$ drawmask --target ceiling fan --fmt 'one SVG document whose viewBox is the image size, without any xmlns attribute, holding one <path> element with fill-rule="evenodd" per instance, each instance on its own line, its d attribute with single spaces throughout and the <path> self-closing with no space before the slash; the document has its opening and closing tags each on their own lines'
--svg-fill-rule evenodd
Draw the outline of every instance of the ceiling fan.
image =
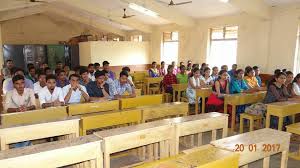
<svg viewBox="0 0 300 168">
<path fill-rule="evenodd" d="M 136 16 L 134 15 L 126 15 L 126 8 L 124 8 L 123 11 L 124 13 L 122 17 L 124 19 Z"/>
<path fill-rule="evenodd" d="M 193 2 L 192 1 L 188 1 L 177 3 L 176 3 L 172 0 L 168 3 L 164 2 L 165 1 L 158 0 L 158 2 L 165 4 L 167 4 L 169 6 L 176 6 L 188 4 Z"/>
<path fill-rule="evenodd" d="M 49 3 L 47 1 L 35 0 L 16 0 L 19 1 L 23 1 L 31 3 Z"/>
</svg>

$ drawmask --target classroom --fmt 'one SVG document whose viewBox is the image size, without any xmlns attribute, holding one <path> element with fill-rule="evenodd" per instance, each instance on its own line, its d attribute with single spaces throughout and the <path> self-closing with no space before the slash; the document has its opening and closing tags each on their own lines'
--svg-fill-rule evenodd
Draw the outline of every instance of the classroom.
<svg viewBox="0 0 300 168">
<path fill-rule="evenodd" d="M 300 0 L 0 0 L 0 156 L 0 168 L 192 168 L 300 168 Z"/>
</svg>

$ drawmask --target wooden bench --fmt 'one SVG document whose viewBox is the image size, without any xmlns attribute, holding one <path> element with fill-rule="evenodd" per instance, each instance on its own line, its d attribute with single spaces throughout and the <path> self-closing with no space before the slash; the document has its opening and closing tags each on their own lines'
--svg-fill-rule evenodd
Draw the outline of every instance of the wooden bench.
<svg viewBox="0 0 300 168">
<path fill-rule="evenodd" d="M 79 119 L 77 118 L 65 118 L 67 119 L 50 122 L 40 123 L 28 125 L 24 125 L 11 127 L 0 127 L 0 141 L 1 143 L 0 150 L 4 150 L 9 149 L 9 144 L 27 141 L 32 140 L 42 139 L 50 137 L 60 136 L 65 135 L 67 139 L 68 138 L 77 137 L 79 136 Z"/>
<path fill-rule="evenodd" d="M 203 88 L 201 89 L 196 89 L 196 94 L 195 109 L 195 114 L 197 114 L 199 110 L 199 105 L 198 101 L 200 97 L 201 99 L 202 106 L 201 113 L 205 113 L 206 98 L 208 98 L 212 93 L 212 88 Z"/>
<path fill-rule="evenodd" d="M 176 100 L 176 92 L 177 94 L 177 101 L 182 101 L 181 100 L 181 92 L 186 92 L 186 90 L 188 86 L 188 84 L 172 84 L 173 92 L 173 102 L 175 102 Z"/>
<path fill-rule="evenodd" d="M 142 122 L 146 122 L 150 121 L 163 119 L 172 117 L 187 116 L 188 114 L 188 103 L 180 102 L 177 102 L 173 103 L 167 103 L 155 105 L 147 106 L 142 106 L 137 108 L 140 109 L 142 113 Z"/>
<path fill-rule="evenodd" d="M 68 105 L 68 112 L 69 116 L 81 115 L 91 113 L 101 112 L 117 110 L 119 109 L 119 101 L 117 100 L 113 100 L 111 101 L 95 102 L 91 103 L 73 104 Z"/>
<path fill-rule="evenodd" d="M 137 168 L 170 168 L 190 168 L 194 167 L 201 168 L 238 168 L 238 166 L 239 154 L 225 150 L 220 149 L 216 148 L 211 145 L 206 145 L 199 148 L 192 149 L 184 151 L 183 152 L 182 154 L 172 157 L 149 163 L 147 163 L 134 167 Z"/>
<path fill-rule="evenodd" d="M 263 168 L 269 168 L 270 156 L 278 153 L 282 153 L 281 158 L 281 168 L 287 168 L 288 154 L 291 134 L 289 133 L 267 128 L 262 129 L 233 136 L 211 142 L 211 144 L 218 148 L 227 150 L 238 153 L 240 154 L 239 165 L 244 167 L 242 168 L 247 168 L 249 164 L 258 160 L 263 159 Z"/>
<path fill-rule="evenodd" d="M 81 117 L 80 124 L 80 135 L 86 135 L 88 130 L 103 128 L 107 127 L 120 125 L 127 124 L 136 124 L 141 122 L 141 110 L 140 110 L 132 109 L 134 110 L 119 111 L 109 112 L 101 114 L 85 116 Z"/>
<path fill-rule="evenodd" d="M 61 141 L 59 141 L 26 147 L 8 150 L 0 152 L 0 162 L 1 168 L 50 168 L 67 166 L 75 164 L 81 163 L 82 167 L 101 168 L 103 167 L 103 163 L 101 147 L 101 139 L 93 135 Z"/>
<path fill-rule="evenodd" d="M 264 122 L 264 117 L 259 115 L 255 115 L 246 113 L 242 113 L 241 115 L 240 113 L 240 124 L 239 128 L 240 126 L 239 130 L 240 128 L 240 133 L 243 133 L 244 131 L 243 132 L 244 128 L 243 130 L 244 126 L 244 119 L 250 120 L 249 121 L 250 125 L 249 127 L 249 131 L 253 131 L 254 129 L 254 122 L 257 121 L 261 127 L 262 129 L 264 125 L 262 122 L 263 120 Z"/>
<path fill-rule="evenodd" d="M 293 124 L 286 126 L 287 130 L 287 132 L 295 134 L 299 136 L 300 136 L 300 123 L 296 123 L 294 124 Z M 297 152 L 290 153 L 289 156 L 290 157 L 296 160 L 300 160 L 300 146 L 299 144 L 299 148 Z"/>
<path fill-rule="evenodd" d="M 150 144 L 159 143 L 160 145 L 160 158 L 168 157 L 175 154 L 174 140 L 175 136 L 175 132 L 174 127 L 170 125 L 168 121 L 157 121 L 151 122 L 132 126 L 113 129 L 97 132 L 93 134 L 103 139 L 102 149 L 104 153 L 104 162 L 105 168 L 110 168 L 110 154 L 127 150 L 139 147 L 143 147 L 144 151 L 140 152 L 143 158 L 145 154 L 145 146 Z M 148 155 L 153 155 L 153 153 L 150 148 Z M 159 153 L 156 151 L 154 155 Z"/>
<path fill-rule="evenodd" d="M 175 118 L 171 119 L 167 119 L 167 122 L 168 121 L 175 125 L 176 129 L 176 152 L 178 155 L 179 151 L 179 141 L 180 137 L 188 136 L 191 135 L 190 143 L 192 148 L 194 145 L 194 136 L 192 135 L 197 135 L 198 142 L 198 146 L 202 145 L 202 134 L 205 132 L 212 131 L 212 136 L 210 140 L 215 141 L 217 137 L 217 131 L 218 129 L 222 129 L 222 138 L 223 138 L 227 137 L 228 129 L 228 115 L 226 114 L 211 112 L 212 113 L 208 113 L 197 115 L 188 116 Z"/>
<path fill-rule="evenodd" d="M 2 126 L 10 126 L 24 124 L 29 124 L 39 122 L 43 122 L 60 119 L 65 118 L 68 116 L 66 107 L 64 106 L 62 107 L 53 107 L 44 109 L 29 111 L 23 112 L 11 113 L 1 114 L 1 122 Z"/>
<path fill-rule="evenodd" d="M 163 102 L 163 95 L 159 94 L 161 95 L 147 95 L 139 96 L 134 98 L 130 98 L 120 99 L 120 108 L 121 110 L 126 109 L 133 108 L 141 106 L 154 105 L 162 104 Z"/>
</svg>

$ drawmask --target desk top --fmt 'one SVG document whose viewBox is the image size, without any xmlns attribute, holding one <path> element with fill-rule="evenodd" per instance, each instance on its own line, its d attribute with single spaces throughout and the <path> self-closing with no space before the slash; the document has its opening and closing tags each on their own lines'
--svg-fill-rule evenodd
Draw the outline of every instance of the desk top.
<svg viewBox="0 0 300 168">
<path fill-rule="evenodd" d="M 211 112 L 209 113 L 199 114 L 190 116 L 180 117 L 169 119 L 165 119 L 165 120 L 170 122 L 171 123 L 180 123 L 192 121 L 199 120 L 204 120 L 208 118 L 223 117 L 228 117 L 228 114 L 219 113 L 215 112 Z"/>
<path fill-rule="evenodd" d="M 143 109 L 152 108 L 150 109 L 157 108 L 168 107 L 172 106 L 171 107 L 175 106 L 175 107 L 179 105 L 186 105 L 188 108 L 188 103 L 186 102 L 173 102 L 171 103 L 164 103 L 155 105 L 151 105 L 141 106 L 137 107 L 137 109 Z"/>
<path fill-rule="evenodd" d="M 289 106 L 300 105 L 300 102 L 295 100 L 292 100 L 290 101 L 277 102 L 273 103 L 267 104 L 268 107 L 281 108 L 283 108 Z"/>
</svg>

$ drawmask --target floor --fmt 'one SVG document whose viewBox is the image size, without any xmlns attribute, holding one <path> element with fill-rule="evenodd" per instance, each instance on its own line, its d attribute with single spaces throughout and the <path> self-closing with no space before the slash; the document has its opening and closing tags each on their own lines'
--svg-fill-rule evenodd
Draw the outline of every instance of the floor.
<svg viewBox="0 0 300 168">
<path fill-rule="evenodd" d="M 117 168 L 122 167 L 126 165 L 130 165 L 139 162 L 138 158 L 133 154 L 129 154 L 131 155 L 128 155 L 120 157 L 115 157 L 111 159 L 111 167 L 113 168 Z M 277 155 L 272 156 L 270 162 L 270 168 L 280 168 L 281 156 L 281 154 L 277 154 Z M 297 151 L 300 143 L 300 137 L 293 137 L 291 143 L 290 147 L 290 151 Z M 289 157 L 288 164 L 288 168 L 300 168 L 300 161 L 294 160 L 290 158 Z M 249 168 L 262 168 L 262 160 L 259 160 L 249 165 Z M 211 135 L 212 134 L 208 132 L 203 134 L 203 142 L 204 144 L 208 144 L 210 140 Z M 221 130 L 217 135 L 218 138 L 221 138 Z M 181 150 L 187 149 L 185 147 L 181 146 Z"/>
</svg>

